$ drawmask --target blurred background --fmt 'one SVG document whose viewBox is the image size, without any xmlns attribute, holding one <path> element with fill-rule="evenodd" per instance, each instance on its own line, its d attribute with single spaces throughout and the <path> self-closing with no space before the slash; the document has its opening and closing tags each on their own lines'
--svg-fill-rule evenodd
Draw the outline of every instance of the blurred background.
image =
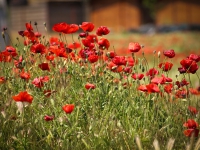
<svg viewBox="0 0 200 150">
<path fill-rule="evenodd" d="M 190 49 L 199 52 L 200 48 L 199 32 L 200 30 L 200 0 L 0 0 L 0 25 L 1 29 L 4 27 L 8 27 L 11 36 L 17 36 L 12 33 L 17 33 L 17 31 L 25 30 L 25 23 L 30 21 L 33 23 L 37 21 L 39 32 L 44 33 L 45 29 L 43 23 L 46 23 L 48 31 L 51 32 L 51 28 L 55 23 L 62 22 L 80 24 L 85 21 L 89 21 L 95 24 L 95 27 L 106 26 L 110 28 L 112 34 L 121 34 L 118 36 L 113 36 L 113 40 L 118 37 L 120 41 L 124 38 L 130 40 L 142 40 L 143 45 L 152 44 L 148 41 L 153 39 L 158 40 L 162 39 L 163 45 L 165 44 L 165 40 L 168 36 L 172 38 L 173 43 L 179 42 L 180 47 L 178 51 L 186 50 L 180 48 L 196 45 Z M 158 47 L 162 44 L 157 41 L 157 45 L 153 43 L 154 48 Z M 123 45 L 124 44 L 127 46 L 128 41 L 121 45 L 118 49 L 123 49 Z M 185 40 L 179 40 L 182 36 Z M 2 39 L 0 36 L 0 40 L 2 44 Z M 185 46 L 182 44 L 187 44 L 188 42 L 189 44 Z M 163 48 L 167 48 L 164 45 Z M 190 43 L 194 42 L 194 44 Z M 137 41 L 130 41 L 135 42 Z"/>
</svg>

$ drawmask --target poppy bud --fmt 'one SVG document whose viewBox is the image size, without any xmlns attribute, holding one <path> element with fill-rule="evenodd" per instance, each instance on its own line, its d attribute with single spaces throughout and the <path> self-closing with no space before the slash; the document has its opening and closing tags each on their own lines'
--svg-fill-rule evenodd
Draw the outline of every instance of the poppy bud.
<svg viewBox="0 0 200 150">
<path fill-rule="evenodd" d="M 160 59 L 160 51 L 158 51 L 158 56 Z"/>
<path fill-rule="evenodd" d="M 6 31 L 7 29 L 7 27 L 3 27 L 3 31 Z"/>
<path fill-rule="evenodd" d="M 26 61 L 24 59 L 21 64 L 23 65 L 20 67 L 24 68 L 26 63 Z"/>
<path fill-rule="evenodd" d="M 142 66 L 142 72 L 146 71 L 145 70 L 144 66 L 143 68 Z"/>
<path fill-rule="evenodd" d="M 98 36 L 107 35 L 110 31 L 107 27 L 103 26 L 102 26 L 98 28 L 96 32 L 96 33 Z"/>
<path fill-rule="evenodd" d="M 2 37 L 5 38 L 4 32 L 2 32 Z"/>
</svg>

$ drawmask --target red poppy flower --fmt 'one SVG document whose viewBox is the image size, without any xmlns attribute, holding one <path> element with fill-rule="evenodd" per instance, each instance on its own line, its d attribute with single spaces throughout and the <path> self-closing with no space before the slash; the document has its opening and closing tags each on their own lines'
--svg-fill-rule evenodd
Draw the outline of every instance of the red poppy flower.
<svg viewBox="0 0 200 150">
<path fill-rule="evenodd" d="M 113 63 L 119 66 L 120 65 L 126 65 L 127 61 L 126 62 L 125 56 L 115 56 L 112 60 Z"/>
<path fill-rule="evenodd" d="M 171 69 L 173 65 L 173 64 L 169 62 L 164 62 L 166 63 L 161 63 L 159 64 L 159 68 L 160 68 L 164 71 L 166 72 L 170 70 L 171 70 Z"/>
<path fill-rule="evenodd" d="M 182 125 L 188 129 L 184 131 L 185 136 L 191 137 L 192 136 L 197 137 L 199 133 L 199 129 L 197 129 L 199 125 L 198 124 L 197 122 L 192 119 L 187 119 L 189 120 Z"/>
<path fill-rule="evenodd" d="M 199 127 L 197 126 L 199 126 L 197 122 L 192 119 L 188 119 L 187 122 L 184 123 L 183 126 L 189 128 L 193 128 L 194 129 Z"/>
<path fill-rule="evenodd" d="M 23 38 L 24 36 L 24 31 L 18 31 L 18 34 L 22 36 Z"/>
<path fill-rule="evenodd" d="M 17 56 L 17 53 L 15 48 L 11 46 L 7 46 L 5 50 L 1 52 L 0 53 L 0 62 L 3 62 L 1 61 L 5 62 L 9 62 L 13 59 L 11 58 Z"/>
<path fill-rule="evenodd" d="M 37 32 L 33 33 L 36 35 L 34 36 L 38 38 L 41 37 L 41 33 Z"/>
<path fill-rule="evenodd" d="M 29 39 L 30 40 L 34 40 L 35 38 L 36 40 L 35 35 L 33 31 L 25 30 L 23 33 L 23 35 Z"/>
<path fill-rule="evenodd" d="M 189 83 L 186 79 L 182 79 L 181 83 L 180 81 L 176 81 L 175 83 L 178 87 L 178 88 L 188 85 Z"/>
<path fill-rule="evenodd" d="M 125 73 L 131 73 L 132 71 L 132 67 L 130 66 L 126 66 L 128 67 L 124 67 L 123 70 Z"/>
<path fill-rule="evenodd" d="M 194 88 L 190 88 L 189 90 L 191 94 L 196 95 L 200 95 L 200 91 L 198 89 Z"/>
<path fill-rule="evenodd" d="M 50 42 L 50 46 L 53 46 L 61 44 L 60 43 L 58 38 L 56 37 L 51 37 L 49 41 Z"/>
<path fill-rule="evenodd" d="M 20 74 L 20 77 L 23 79 L 28 81 L 30 78 L 30 73 L 22 71 Z"/>
<path fill-rule="evenodd" d="M 122 65 L 117 65 L 111 61 L 112 62 L 109 62 L 107 66 L 108 66 L 108 70 L 109 69 L 113 72 L 118 72 L 118 73 L 123 71 L 123 69 Z"/>
<path fill-rule="evenodd" d="M 179 67 L 178 70 L 180 74 L 186 73 L 188 71 L 183 67 Z"/>
<path fill-rule="evenodd" d="M 165 84 L 167 82 L 172 82 L 172 79 L 164 76 L 163 74 L 162 77 L 154 77 L 151 81 L 151 83 L 160 84 Z"/>
<path fill-rule="evenodd" d="M 144 85 L 140 85 L 138 88 L 138 90 L 145 92 L 147 92 L 148 91 L 146 86 Z"/>
<path fill-rule="evenodd" d="M 98 42 L 99 48 L 103 50 L 106 49 L 108 49 L 110 47 L 110 43 L 107 39 L 103 38 L 101 38 Z"/>
<path fill-rule="evenodd" d="M 199 131 L 199 129 L 188 129 L 184 130 L 184 135 L 188 137 L 193 137 L 191 136 L 198 137 Z"/>
<path fill-rule="evenodd" d="M 23 58 L 21 55 L 18 60 L 14 60 L 14 64 L 16 68 L 18 68 L 22 69 L 23 68 L 22 64 Z"/>
<path fill-rule="evenodd" d="M 90 22 L 83 22 L 81 26 L 80 24 L 79 26 L 83 31 L 88 32 L 92 32 L 94 28 L 94 24 Z"/>
<path fill-rule="evenodd" d="M 52 121 L 54 118 L 54 116 L 51 116 L 45 115 L 44 118 L 45 121 Z"/>
<path fill-rule="evenodd" d="M 80 33 L 79 32 L 79 37 L 82 38 L 88 37 L 87 36 L 88 34 L 84 32 Z"/>
<path fill-rule="evenodd" d="M 86 37 L 91 43 L 97 43 L 98 41 L 98 39 L 96 35 L 95 34 L 91 34 Z"/>
<path fill-rule="evenodd" d="M 90 54 L 92 55 L 89 55 L 88 60 L 90 63 L 94 63 L 98 61 L 98 56 L 94 54 Z"/>
<path fill-rule="evenodd" d="M 139 80 L 143 79 L 144 75 L 145 74 L 135 73 L 131 76 L 131 77 L 136 80 L 138 79 Z"/>
<path fill-rule="evenodd" d="M 69 34 L 74 33 L 79 30 L 79 26 L 75 24 L 70 24 L 68 28 L 66 29 L 68 30 L 64 30 L 63 33 Z"/>
<path fill-rule="evenodd" d="M 150 93 L 159 93 L 160 91 L 160 90 L 157 84 L 151 83 L 147 85 L 146 84 L 147 91 Z"/>
<path fill-rule="evenodd" d="M 69 54 L 73 51 L 71 48 L 67 47 L 66 48 L 66 53 Z"/>
<path fill-rule="evenodd" d="M 187 90 L 183 89 L 178 89 L 180 90 L 177 90 L 175 94 L 176 98 L 184 98 L 188 97 L 189 93 Z"/>
<path fill-rule="evenodd" d="M 63 106 L 62 109 L 68 114 L 72 113 L 72 111 L 73 111 L 75 106 L 73 105 L 75 104 L 67 104 Z"/>
<path fill-rule="evenodd" d="M 165 50 L 163 53 L 166 57 L 171 58 L 175 57 L 175 53 L 173 49 L 169 49 L 171 50 Z"/>
<path fill-rule="evenodd" d="M 110 58 L 114 58 L 116 55 L 117 54 L 113 51 L 109 51 L 111 52 L 107 52 L 106 55 L 106 56 Z"/>
<path fill-rule="evenodd" d="M 82 44 L 86 47 L 90 47 L 88 48 L 93 49 L 95 45 L 93 44 L 99 41 L 98 40 L 96 36 L 97 35 L 89 35 L 84 39 L 82 39 Z"/>
<path fill-rule="evenodd" d="M 46 52 L 46 49 L 44 45 L 39 43 L 37 44 L 32 45 L 30 49 L 32 51 L 30 52 L 43 54 Z"/>
<path fill-rule="evenodd" d="M 52 48 L 51 47 L 50 51 L 55 54 L 57 55 L 55 56 L 67 58 L 68 54 L 67 56 L 66 49 L 64 48 L 54 48 L 56 49 Z"/>
<path fill-rule="evenodd" d="M 26 23 L 25 25 L 27 30 L 30 31 L 34 30 L 33 29 L 32 25 L 30 23 Z"/>
<path fill-rule="evenodd" d="M 65 43 L 61 41 L 59 44 L 59 47 L 64 48 L 66 47 L 66 44 Z"/>
<path fill-rule="evenodd" d="M 52 62 L 54 59 L 55 58 L 53 54 L 49 54 L 50 55 L 46 55 L 45 59 L 46 57 L 47 60 Z"/>
<path fill-rule="evenodd" d="M 28 95 L 27 91 L 23 91 L 25 92 L 20 92 L 18 95 L 12 96 L 13 100 L 15 100 L 17 102 L 25 102 L 32 103 L 33 99 L 33 98 L 29 93 Z"/>
<path fill-rule="evenodd" d="M 194 72 L 195 74 L 198 69 L 199 68 L 196 62 L 190 59 L 186 58 L 187 59 L 183 59 L 180 63 L 182 66 L 183 67 L 178 69 L 184 69 L 186 72 L 194 74 Z M 182 70 L 179 70 L 180 73 L 186 73 Z"/>
<path fill-rule="evenodd" d="M 188 58 L 188 59 L 192 60 L 196 62 L 199 62 L 200 60 L 200 55 L 192 54 L 190 54 Z"/>
<path fill-rule="evenodd" d="M 75 42 L 73 43 L 68 45 L 68 48 L 72 49 L 76 49 L 81 47 L 81 44 L 77 42 Z"/>
<path fill-rule="evenodd" d="M 47 76 L 43 76 L 45 77 L 40 77 L 40 80 L 43 82 L 48 82 L 49 81 L 49 77 Z"/>
<path fill-rule="evenodd" d="M 40 68 L 40 69 L 50 71 L 50 69 L 48 63 L 42 63 L 37 66 Z"/>
<path fill-rule="evenodd" d="M 0 77 L 0 84 L 2 84 L 6 82 L 6 79 L 4 77 Z"/>
<path fill-rule="evenodd" d="M 58 32 L 62 32 L 66 31 L 69 27 L 70 26 L 66 23 L 63 22 L 59 23 L 58 23 L 53 26 L 52 30 Z"/>
<path fill-rule="evenodd" d="M 44 77 L 35 78 L 32 82 L 32 84 L 39 88 L 40 88 L 44 86 L 44 82 L 48 82 L 49 81 L 49 77 L 48 76 L 44 76 Z"/>
<path fill-rule="evenodd" d="M 41 35 L 41 34 L 37 32 L 35 34 L 33 31 L 32 25 L 28 23 L 26 25 L 27 30 L 23 31 L 23 33 L 21 32 L 18 33 L 22 36 L 28 37 L 27 38 L 24 43 L 26 45 L 30 44 L 30 43 L 34 44 L 38 42 L 38 37 L 42 36 Z"/>
<path fill-rule="evenodd" d="M 186 58 L 186 59 L 181 60 L 180 64 L 185 68 L 187 69 L 191 67 L 191 66 L 194 61 L 190 59 Z"/>
<path fill-rule="evenodd" d="M 92 43 L 90 39 L 86 38 L 84 39 L 82 39 L 82 44 L 86 47 L 90 47 L 91 43 Z"/>
<path fill-rule="evenodd" d="M 151 81 L 151 83 L 158 84 L 156 85 L 161 84 L 165 84 L 166 81 L 164 77 L 154 77 Z"/>
<path fill-rule="evenodd" d="M 126 57 L 128 67 L 129 66 L 135 66 L 133 65 L 137 64 L 137 60 L 134 60 L 131 56 L 127 56 L 129 57 Z"/>
<path fill-rule="evenodd" d="M 7 54 L 13 57 L 17 56 L 17 53 L 15 48 L 11 46 L 7 46 L 5 52 L 7 52 Z"/>
<path fill-rule="evenodd" d="M 101 26 L 97 29 L 96 34 L 99 36 L 106 35 L 110 33 L 110 30 L 105 26 Z"/>
<path fill-rule="evenodd" d="M 93 55 L 95 53 L 89 50 L 91 49 L 87 48 L 84 48 L 86 49 L 82 49 L 79 51 L 79 55 L 80 57 L 85 59 L 86 58 L 90 56 L 88 55 Z"/>
<path fill-rule="evenodd" d="M 154 68 L 151 68 L 151 70 L 150 68 L 148 72 L 146 72 L 146 76 L 150 76 L 151 80 L 155 75 L 159 74 L 159 71 Z"/>
<path fill-rule="evenodd" d="M 12 58 L 9 54 L 8 56 L 8 53 L 4 51 L 2 52 L 0 52 L 0 62 L 11 62 Z"/>
<path fill-rule="evenodd" d="M 44 85 L 44 84 L 39 78 L 35 78 L 32 82 L 32 84 L 39 88 L 43 87 Z"/>
<path fill-rule="evenodd" d="M 10 62 L 12 59 L 10 55 L 8 55 L 8 52 L 2 51 L 4 52 L 0 52 L 0 62 Z"/>
<path fill-rule="evenodd" d="M 172 92 L 173 88 L 173 84 L 169 83 L 170 84 L 166 84 L 164 87 L 164 91 L 169 94 Z"/>
<path fill-rule="evenodd" d="M 165 82 L 172 82 L 174 80 L 170 79 L 172 78 L 166 77 L 162 74 L 163 79 L 164 77 Z"/>
<path fill-rule="evenodd" d="M 195 107 L 192 106 L 188 106 L 188 110 L 192 113 L 191 114 L 195 115 L 199 112 L 198 111 Z"/>
<path fill-rule="evenodd" d="M 129 51 L 133 53 L 134 53 L 138 52 L 141 48 L 140 44 L 138 43 L 129 43 Z"/>
<path fill-rule="evenodd" d="M 87 90 L 91 89 L 95 89 L 96 87 L 94 84 L 88 83 L 84 85 L 86 86 L 85 87 Z"/>
</svg>

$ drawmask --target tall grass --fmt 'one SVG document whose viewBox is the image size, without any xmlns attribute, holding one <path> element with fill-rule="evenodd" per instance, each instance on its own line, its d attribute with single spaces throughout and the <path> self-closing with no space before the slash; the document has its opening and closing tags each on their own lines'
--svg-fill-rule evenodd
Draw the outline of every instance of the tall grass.
<svg viewBox="0 0 200 150">
<path fill-rule="evenodd" d="M 173 84 L 178 80 L 185 78 L 189 81 L 188 74 L 184 74 L 164 72 L 158 66 L 158 61 L 164 61 L 158 57 L 157 52 L 151 54 L 156 59 L 155 63 L 147 61 L 148 65 L 144 62 L 146 55 L 138 56 L 135 54 L 134 58 L 139 61 L 132 68 L 132 72 L 128 73 L 123 72 L 114 72 L 107 67 L 108 62 L 112 61 L 112 59 L 105 60 L 101 59 L 94 63 L 90 63 L 87 59 L 79 58 L 75 60 L 54 55 L 55 59 L 52 61 L 47 60 L 45 56 L 39 53 L 34 53 L 30 51 L 32 44 L 26 45 L 20 43 L 15 45 L 18 55 L 9 62 L 0 61 L 0 77 L 5 77 L 5 82 L 1 82 L 0 87 L 0 108 L 1 112 L 0 119 L 0 149 L 66 149 L 126 149 L 131 150 L 135 149 L 146 150 L 153 149 L 160 150 L 165 149 L 169 150 L 190 149 L 199 149 L 199 142 L 198 137 L 187 137 L 182 133 L 186 128 L 182 125 L 189 119 L 193 119 L 199 123 L 199 114 L 195 115 L 188 110 L 188 106 L 193 106 L 199 109 L 199 96 L 190 94 L 183 98 L 177 98 L 174 94 L 178 90 L 175 85 L 171 94 L 164 93 L 164 87 L 160 83 L 158 86 L 161 92 L 156 93 L 144 92 L 137 89 L 142 84 L 146 85 L 150 83 L 150 79 L 146 76 L 141 80 L 135 80 L 130 76 L 135 72 L 146 74 L 149 68 L 154 67 L 167 76 L 173 75 Z M 22 91 L 26 91 L 33 96 L 33 102 L 27 105 L 21 102 L 15 102 L 12 97 Z M 19 77 L 22 70 L 18 68 L 18 74 L 12 69 L 17 69 L 14 64 L 14 60 L 18 60 L 19 56 L 23 56 L 22 67 L 25 71 L 31 74 L 30 80 L 25 80 Z M 35 87 L 32 83 L 33 79 L 43 76 L 48 76 L 49 80 L 40 88 Z M 65 104 L 74 104 L 75 108 L 72 113 L 65 113 L 62 108 Z M 44 45 L 49 51 L 49 39 L 39 37 L 38 41 Z M 38 65 L 47 61 L 50 67 L 50 71 L 41 70 Z M 95 89 L 85 89 L 85 83 L 91 83 L 95 85 Z M 52 121 L 47 121 L 43 118 L 46 114 L 54 117 Z M 49 90 L 53 91 L 49 97 L 44 94 L 44 90 Z M 80 48 L 76 48 L 72 50 L 77 57 Z M 193 81 L 199 81 L 195 75 L 191 74 Z M 97 43 L 95 43 L 97 51 L 100 51 Z M 190 84 L 184 88 L 192 88 Z M 76 43 L 80 40 L 74 38 Z M 103 50 L 104 56 L 107 50 Z M 63 37 L 71 35 L 63 35 Z M 68 41 L 62 40 L 66 43 Z"/>
</svg>

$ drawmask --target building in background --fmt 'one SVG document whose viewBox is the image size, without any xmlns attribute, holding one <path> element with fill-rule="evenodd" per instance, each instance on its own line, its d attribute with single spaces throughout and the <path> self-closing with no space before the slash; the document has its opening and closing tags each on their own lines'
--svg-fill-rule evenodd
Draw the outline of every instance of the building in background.
<svg viewBox="0 0 200 150">
<path fill-rule="evenodd" d="M 197 16 L 200 12 L 200 5 L 199 0 L 154 0 L 155 4 L 155 13 L 153 17 L 150 15 L 152 10 L 145 9 L 143 2 L 148 0 L 7 0 L 9 8 L 9 26 L 13 31 L 24 30 L 25 28 L 24 24 L 31 21 L 32 23 L 37 22 L 40 33 L 41 32 L 45 31 L 43 23 L 45 22 L 49 31 L 51 31 L 52 26 L 56 23 L 61 22 L 80 24 L 84 21 L 89 21 L 94 23 L 96 27 L 103 25 L 109 27 L 113 32 L 122 31 L 126 31 L 132 29 L 138 29 L 142 24 L 150 23 L 161 26 L 161 25 L 180 24 L 184 23 L 187 24 L 200 24 L 200 17 Z"/>
<path fill-rule="evenodd" d="M 160 0 L 157 4 L 157 8 L 155 18 L 155 24 L 160 26 L 161 25 L 181 24 L 196 24 L 200 25 L 200 16 L 199 18 L 200 10 L 200 0 Z"/>
<path fill-rule="evenodd" d="M 90 3 L 89 8 L 90 6 L 90 20 L 97 26 L 102 26 L 102 25 L 110 27 L 113 31 L 121 31 L 128 30 L 132 28 L 138 28 L 142 23 L 142 16 L 140 6 L 141 6 L 139 0 L 105 0 L 97 1 L 91 0 Z"/>
<path fill-rule="evenodd" d="M 44 31 L 43 24 L 45 21 L 49 30 L 55 23 L 61 22 L 81 24 L 84 21 L 89 21 L 94 23 L 96 27 L 103 25 L 110 27 L 114 31 L 119 31 L 126 30 L 130 28 L 138 28 L 141 24 L 141 12 L 140 12 L 138 0 L 100 0 L 102 1 L 94 0 L 9 0 L 10 20 L 10 25 L 13 31 L 20 30 L 24 29 L 24 22 L 37 22 L 39 29 Z"/>
<path fill-rule="evenodd" d="M 2 29 L 5 27 L 7 27 L 7 8 L 6 1 L 4 0 L 0 0 L 0 25 L 1 33 L 2 33 Z M 5 36 L 5 41 L 4 40 L 2 36 L 2 34 L 0 36 L 0 51 L 4 50 L 6 46 L 5 42 L 6 41 L 8 44 L 8 38 L 9 37 Z"/>
</svg>

